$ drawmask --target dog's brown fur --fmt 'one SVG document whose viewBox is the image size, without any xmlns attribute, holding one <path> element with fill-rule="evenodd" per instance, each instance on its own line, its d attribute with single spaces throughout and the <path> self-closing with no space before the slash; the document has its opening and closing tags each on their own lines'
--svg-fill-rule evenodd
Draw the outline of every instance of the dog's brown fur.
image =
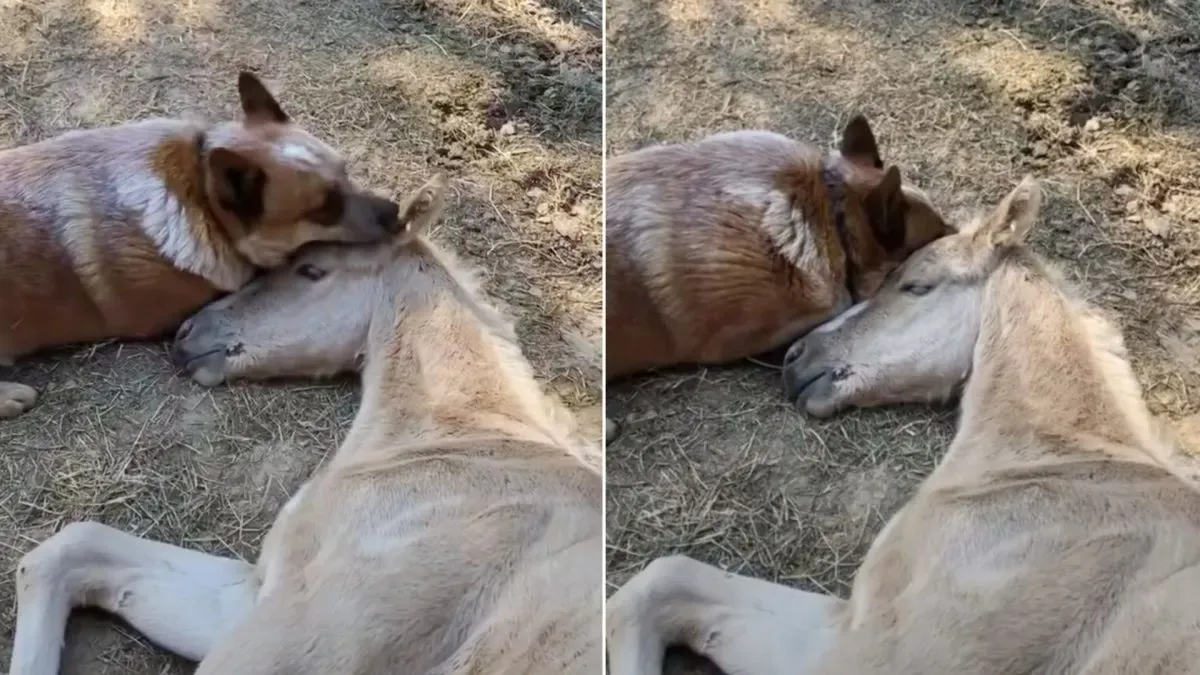
<svg viewBox="0 0 1200 675">
<path fill-rule="evenodd" d="M 910 186 L 902 186 L 898 169 L 884 166 L 868 122 L 860 115 L 845 127 L 839 153 L 827 158 L 818 149 L 770 132 L 744 131 L 717 134 L 697 142 L 649 147 L 609 161 L 606 192 L 606 374 L 610 378 L 650 369 L 688 363 L 721 363 L 766 352 L 781 346 L 877 289 L 886 274 L 917 248 L 952 231 L 926 197 Z M 835 224 L 834 205 L 822 171 L 827 164 L 840 177 L 847 248 Z M 847 279 L 847 255 L 855 278 Z"/>
<path fill-rule="evenodd" d="M 343 159 L 330 147 L 293 124 L 266 87 L 252 74 L 243 73 L 237 82 L 245 119 L 216 125 L 160 119 L 68 133 L 53 139 L 0 152 L 0 363 L 51 347 L 115 338 L 136 339 L 162 335 L 220 293 L 235 290 L 249 280 L 257 267 L 275 267 L 303 244 L 316 240 L 365 241 L 379 239 L 396 226 L 397 205 L 363 193 L 347 179 Z M 0 381 L 0 417 L 17 414 L 32 403 L 32 389 Z"/>
</svg>

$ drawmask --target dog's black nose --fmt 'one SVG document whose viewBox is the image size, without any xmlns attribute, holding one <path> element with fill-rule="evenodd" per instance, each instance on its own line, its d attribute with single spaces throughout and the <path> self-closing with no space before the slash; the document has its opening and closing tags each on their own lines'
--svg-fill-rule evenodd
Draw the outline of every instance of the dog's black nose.
<svg viewBox="0 0 1200 675">
<path fill-rule="evenodd" d="M 389 200 L 382 200 L 376 206 L 376 219 L 380 227 L 389 232 L 395 231 L 400 227 L 399 218 L 399 205 Z"/>
</svg>

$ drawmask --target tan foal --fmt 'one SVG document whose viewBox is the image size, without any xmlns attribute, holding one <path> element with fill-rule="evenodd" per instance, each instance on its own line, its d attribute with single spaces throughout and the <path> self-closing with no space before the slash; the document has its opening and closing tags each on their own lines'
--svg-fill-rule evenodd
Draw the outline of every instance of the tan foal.
<svg viewBox="0 0 1200 675">
<path fill-rule="evenodd" d="M 1160 432 L 1143 400 L 1117 329 L 1068 290 L 1056 274 L 1022 243 L 1037 216 L 1042 192 L 1028 177 L 987 216 L 917 252 L 869 302 L 794 348 L 788 387 L 812 412 L 827 413 L 843 407 L 940 396 L 967 376 L 956 437 L 936 470 L 874 540 L 846 600 L 730 574 L 682 556 L 656 560 L 616 593 L 608 604 L 608 651 L 613 675 L 659 675 L 666 645 L 683 644 L 715 661 L 729 675 L 1000 673 L 1172 674 L 1194 672 L 1200 659 L 1200 492 L 1172 466 L 1173 445 Z"/>
</svg>

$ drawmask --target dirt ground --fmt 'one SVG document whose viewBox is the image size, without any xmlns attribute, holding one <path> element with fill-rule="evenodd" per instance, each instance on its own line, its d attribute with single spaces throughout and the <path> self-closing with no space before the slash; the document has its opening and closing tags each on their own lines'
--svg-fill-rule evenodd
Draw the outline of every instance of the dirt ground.
<svg viewBox="0 0 1200 675">
<path fill-rule="evenodd" d="M 786 0 L 609 0 L 607 15 L 607 149 L 610 153 L 737 128 L 767 128 L 828 147 L 853 111 L 869 115 L 885 155 L 952 215 L 998 200 L 1028 171 L 1042 178 L 1049 194 L 1034 246 L 1084 282 L 1096 302 L 1118 316 L 1152 409 L 1180 423 L 1195 422 L 1200 403 L 1200 139 L 1200 6 L 1189 0 L 916 0 L 907 2 Z M 778 371 L 750 364 L 648 375 L 608 387 L 609 415 L 624 422 L 622 437 L 607 447 L 608 488 L 609 593 L 656 556 L 680 552 L 736 572 L 844 595 L 866 548 L 880 527 L 936 462 L 953 432 L 954 408 L 917 407 L 852 413 L 824 423 L 808 420 L 785 403 Z"/>
<path fill-rule="evenodd" d="M 253 68 L 272 84 L 286 111 L 348 155 L 355 176 L 375 188 L 397 194 L 420 185 L 434 168 L 449 172 L 456 194 L 444 223 L 433 235 L 484 269 L 488 291 L 505 301 L 518 321 L 518 331 L 541 379 L 575 408 L 598 402 L 602 389 L 595 360 L 601 332 L 601 9 L 596 0 L 258 0 L 13 0 L 0 4 L 0 147 L 35 141 L 67 130 L 154 116 L 229 117 L 237 112 L 237 70 Z M 18 556 L 68 522 L 88 517 L 156 539 L 252 560 L 278 506 L 345 434 L 357 402 L 355 382 L 246 384 L 206 390 L 171 373 L 162 343 L 70 349 L 18 364 L 14 379 L 39 387 L 44 397 L 33 412 L 0 425 L 0 670 L 10 659 L 15 612 L 13 573 Z M 64 673 L 185 673 L 192 667 L 148 645 L 136 632 L 101 615 L 80 614 L 70 622 Z"/>
</svg>

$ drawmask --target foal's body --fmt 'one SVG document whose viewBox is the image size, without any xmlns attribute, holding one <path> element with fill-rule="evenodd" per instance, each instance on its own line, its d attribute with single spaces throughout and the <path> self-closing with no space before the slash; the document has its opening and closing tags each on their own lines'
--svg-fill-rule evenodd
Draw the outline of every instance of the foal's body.
<svg viewBox="0 0 1200 675">
<path fill-rule="evenodd" d="M 72 606 L 97 606 L 119 615 L 159 645 L 200 663 L 198 674 L 436 673 L 593 674 L 601 669 L 602 480 L 584 446 L 560 420 L 559 408 L 543 396 L 515 342 L 511 326 L 477 297 L 472 283 L 419 236 L 398 244 L 395 252 L 314 250 L 297 260 L 307 279 L 287 269 L 213 307 L 216 314 L 237 314 L 243 303 L 281 312 L 261 319 L 264 324 L 294 313 L 305 299 L 315 313 L 323 299 L 365 309 L 363 399 L 351 431 L 339 450 L 281 510 L 254 565 L 144 540 L 95 523 L 72 524 L 25 556 L 18 570 L 18 621 L 12 675 L 57 674 L 65 620 Z M 204 332 L 204 319 L 192 333 Z"/>
<path fill-rule="evenodd" d="M 613 675 L 660 673 L 662 645 L 681 641 L 712 659 L 731 675 L 797 674 L 1078 673 L 1191 672 L 1199 662 L 1200 589 L 1200 491 L 1173 471 L 1170 444 L 1159 436 L 1125 357 L 1120 334 L 1080 302 L 1068 296 L 1037 259 L 1017 245 L 1037 208 L 1038 192 L 1025 182 L 982 227 L 931 245 L 902 270 L 894 289 L 924 281 L 951 293 L 969 293 L 953 284 L 972 284 L 980 299 L 977 320 L 958 333 L 973 349 L 958 431 L 947 455 L 906 506 L 894 515 L 868 551 L 847 601 L 727 574 L 684 557 L 656 561 L 609 601 L 609 646 Z M 913 320 L 922 303 L 885 290 L 876 306 L 866 305 L 861 326 L 849 326 L 838 338 L 858 337 L 863 351 L 875 337 L 864 332 Z M 912 364 L 942 357 L 915 349 Z M 906 389 L 899 376 L 876 385 Z M 819 384 L 818 397 L 837 389 Z"/>
</svg>

